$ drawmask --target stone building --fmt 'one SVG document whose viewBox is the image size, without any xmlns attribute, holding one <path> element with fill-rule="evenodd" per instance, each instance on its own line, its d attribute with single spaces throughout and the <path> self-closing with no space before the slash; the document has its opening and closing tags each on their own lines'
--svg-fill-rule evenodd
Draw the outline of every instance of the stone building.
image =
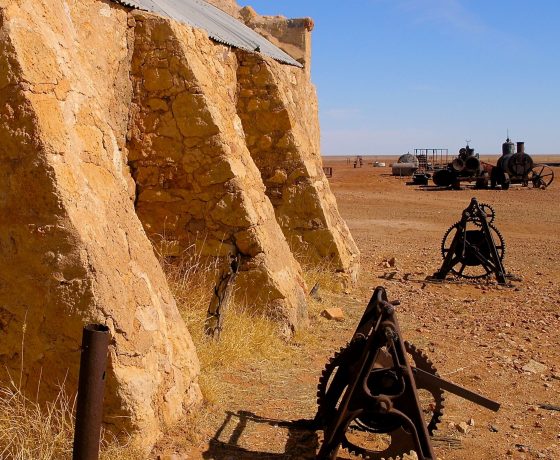
<svg viewBox="0 0 560 460">
<path fill-rule="evenodd" d="M 139 0 L 6 0 L 0 3 L 0 211 L 0 381 L 7 382 L 8 374 L 21 376 L 22 388 L 35 393 L 40 381 L 42 398 L 50 400 L 63 380 L 71 390 L 76 386 L 81 330 L 88 321 L 108 324 L 112 335 L 105 411 L 107 424 L 139 434 L 134 440 L 148 451 L 161 433 L 200 401 L 197 354 L 149 241 L 163 235 L 173 243 L 169 256 L 177 256 L 192 243 L 211 256 L 239 255 L 242 261 L 237 287 L 259 309 L 274 317 L 287 335 L 306 324 L 306 288 L 297 258 L 304 252 L 317 262 L 325 258 L 335 271 L 352 280 L 357 270 L 358 251 L 339 213 L 321 168 L 316 96 L 309 78 L 311 20 L 259 17 L 249 8 L 240 9 L 234 1 L 215 0 L 215 4 L 269 39 L 297 60 L 290 66 L 254 49 L 236 49 L 208 37 L 212 34 L 166 15 L 141 10 Z M 275 50 L 265 39 L 263 49 Z"/>
</svg>

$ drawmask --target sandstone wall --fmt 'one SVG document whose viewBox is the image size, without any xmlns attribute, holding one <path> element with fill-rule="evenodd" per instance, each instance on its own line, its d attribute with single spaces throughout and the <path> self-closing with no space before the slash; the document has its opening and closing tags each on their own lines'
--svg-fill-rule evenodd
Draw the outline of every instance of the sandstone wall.
<svg viewBox="0 0 560 460">
<path fill-rule="evenodd" d="M 127 12 L 111 3 L 91 0 L 1 0 L 0 13 L 0 245 L 0 379 L 6 383 L 6 370 L 18 382 L 22 372 L 22 386 L 35 395 L 40 381 L 40 396 L 48 401 L 65 379 L 69 392 L 76 388 L 82 325 L 89 322 L 107 323 L 112 333 L 105 408 L 108 423 L 140 433 L 134 441 L 149 449 L 163 428 L 177 420 L 200 398 L 197 382 L 198 363 L 192 343 L 129 197 L 124 147 L 131 88 L 128 76 L 130 57 Z"/>
<path fill-rule="evenodd" d="M 205 0 L 209 3 L 217 7 L 223 11 L 236 18 L 239 18 L 239 13 L 240 7 L 235 0 Z"/>
<path fill-rule="evenodd" d="M 351 281 L 355 280 L 359 262 L 359 253 L 346 224 L 339 214 L 336 202 L 322 169 L 317 100 L 315 89 L 304 70 L 280 64 L 273 60 L 259 55 L 237 50 L 239 65 L 237 73 L 239 90 L 238 111 L 246 134 L 248 147 L 261 173 L 269 197 L 275 209 L 276 216 L 296 256 L 314 263 L 325 263 Z"/>
<path fill-rule="evenodd" d="M 275 45 L 287 53 L 303 65 L 308 75 L 310 74 L 311 62 L 311 32 L 314 27 L 314 21 L 310 18 L 306 18 L 288 19 L 282 16 L 259 16 L 252 7 L 248 6 L 239 10 L 238 15 L 245 23 L 249 27 L 266 38 Z"/>
<path fill-rule="evenodd" d="M 236 253 L 242 256 L 241 272 L 237 279 L 238 292 L 250 303 L 278 318 L 288 333 L 306 321 L 304 284 L 299 266 L 293 257 L 278 225 L 259 173 L 246 147 L 243 128 L 235 110 L 237 56 L 226 47 L 211 42 L 203 32 L 151 14 L 136 12 L 135 48 L 132 66 L 134 88 L 129 149 L 129 161 L 137 187 L 136 210 L 148 233 L 156 239 L 162 235 L 175 242 L 175 249 L 170 255 L 178 255 L 191 244 L 198 244 L 203 254 L 223 256 Z"/>
</svg>

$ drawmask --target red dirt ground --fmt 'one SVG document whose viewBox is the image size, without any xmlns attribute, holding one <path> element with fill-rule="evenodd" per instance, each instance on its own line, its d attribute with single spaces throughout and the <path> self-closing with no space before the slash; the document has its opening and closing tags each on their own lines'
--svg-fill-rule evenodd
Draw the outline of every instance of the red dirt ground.
<svg viewBox="0 0 560 460">
<path fill-rule="evenodd" d="M 311 323 L 317 338 L 303 343 L 291 359 L 278 363 L 263 363 L 223 377 L 229 396 L 223 407 L 214 407 L 200 444 L 179 449 L 186 458 L 224 459 L 313 459 L 319 438 L 312 433 L 290 430 L 283 422 L 301 418 L 312 418 L 316 410 L 315 395 L 317 381 L 328 358 L 349 339 L 375 286 L 385 285 L 391 299 L 399 299 L 398 316 L 404 336 L 427 352 L 443 377 L 499 401 L 503 405 L 497 414 L 452 396 L 447 397 L 444 420 L 437 433 L 435 446 L 438 458 L 447 460 L 470 459 L 560 459 L 560 412 L 539 408 L 540 404 L 560 405 L 560 172 L 556 167 L 557 181 L 547 190 L 513 187 L 509 191 L 491 190 L 429 191 L 405 184 L 405 180 L 389 176 L 390 168 L 374 168 L 367 161 L 363 168 L 355 169 L 342 158 L 324 158 L 325 165 L 335 169 L 330 183 L 342 212 L 362 253 L 361 277 L 358 288 L 344 295 L 324 297 L 324 307 L 336 306 L 344 308 L 346 319 L 343 323 L 330 322 L 314 314 Z M 505 266 L 507 270 L 524 279 L 513 288 L 502 288 L 493 283 L 431 284 L 422 281 L 441 266 L 440 246 L 443 233 L 457 221 L 473 196 L 493 206 L 497 214 L 495 224 L 506 240 Z M 531 360 L 542 363 L 545 369 L 537 374 L 521 369 Z M 472 419 L 475 423 L 466 434 L 460 433 L 454 424 Z M 385 268 L 382 261 L 396 257 L 396 268 Z M 354 458 L 342 451 L 339 458 Z"/>
</svg>

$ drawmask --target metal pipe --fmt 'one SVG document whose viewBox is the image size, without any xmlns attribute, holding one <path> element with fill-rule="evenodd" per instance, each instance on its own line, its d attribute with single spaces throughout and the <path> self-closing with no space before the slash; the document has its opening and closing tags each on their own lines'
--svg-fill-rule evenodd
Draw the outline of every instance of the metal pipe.
<svg viewBox="0 0 560 460">
<path fill-rule="evenodd" d="M 467 158 L 465 162 L 465 166 L 464 169 L 469 172 L 476 172 L 480 171 L 480 163 L 479 159 L 474 156 L 470 156 L 472 157 Z"/>
<path fill-rule="evenodd" d="M 83 331 L 79 378 L 74 442 L 73 451 L 73 460 L 98 460 L 99 456 L 100 433 L 103 413 L 103 403 L 105 384 L 105 375 L 107 362 L 108 348 L 110 337 L 108 326 L 96 324 L 91 324 L 84 327 Z"/>
<path fill-rule="evenodd" d="M 452 168 L 457 172 L 459 172 L 463 171 L 465 167 L 465 163 L 463 159 L 458 157 L 452 161 Z"/>
</svg>

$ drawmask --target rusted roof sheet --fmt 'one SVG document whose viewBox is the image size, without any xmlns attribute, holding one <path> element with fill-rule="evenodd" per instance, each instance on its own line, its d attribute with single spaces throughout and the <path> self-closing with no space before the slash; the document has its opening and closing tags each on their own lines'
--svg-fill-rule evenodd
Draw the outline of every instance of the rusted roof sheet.
<svg viewBox="0 0 560 460">
<path fill-rule="evenodd" d="M 248 27 L 244 24 L 218 8 L 202 0 L 112 0 L 121 5 L 166 16 L 196 28 L 204 29 L 208 34 L 210 38 L 220 43 L 252 52 L 258 52 L 267 55 L 280 62 L 299 67 L 303 67 L 300 63 L 266 39 Z"/>
</svg>

